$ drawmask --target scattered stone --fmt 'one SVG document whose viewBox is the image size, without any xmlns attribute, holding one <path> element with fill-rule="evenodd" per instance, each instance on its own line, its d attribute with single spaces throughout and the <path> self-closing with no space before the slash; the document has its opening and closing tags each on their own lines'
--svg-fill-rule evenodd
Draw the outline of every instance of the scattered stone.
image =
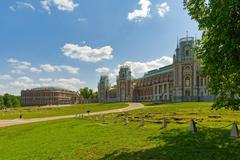
<svg viewBox="0 0 240 160">
<path fill-rule="evenodd" d="M 190 123 L 190 128 L 189 128 L 191 133 L 194 134 L 197 132 L 196 123 L 194 120 L 191 120 Z"/>
<path fill-rule="evenodd" d="M 127 117 L 126 115 L 125 121 L 125 125 L 128 125 L 129 123 L 128 115 Z"/>
<path fill-rule="evenodd" d="M 167 126 L 167 124 L 166 119 L 163 119 L 162 122 L 162 128 L 166 128 Z"/>
<path fill-rule="evenodd" d="M 141 119 L 140 122 L 140 126 L 144 126 L 144 119 Z"/>
<path fill-rule="evenodd" d="M 236 123 L 233 123 L 231 131 L 230 138 L 238 138 L 239 136 L 239 132 L 238 127 Z"/>
</svg>

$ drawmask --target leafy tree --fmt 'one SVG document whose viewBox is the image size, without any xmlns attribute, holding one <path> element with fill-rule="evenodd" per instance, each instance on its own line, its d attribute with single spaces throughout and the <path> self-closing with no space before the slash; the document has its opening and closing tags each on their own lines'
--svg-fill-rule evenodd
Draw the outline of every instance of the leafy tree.
<svg viewBox="0 0 240 160">
<path fill-rule="evenodd" d="M 93 92 L 91 98 L 95 98 L 94 99 L 98 97 L 98 92 L 96 91 L 97 92 Z"/>
<path fill-rule="evenodd" d="M 20 107 L 21 105 L 20 97 L 12 96 L 11 99 L 12 103 L 12 107 Z"/>
<path fill-rule="evenodd" d="M 19 96 L 15 96 L 8 94 L 4 94 L 4 96 L 2 98 L 3 106 L 8 107 L 8 108 L 11 107 L 17 107 L 21 106 L 21 101 Z M 1 106 L 1 96 L 0 98 L 0 108 Z"/>
<path fill-rule="evenodd" d="M 87 87 L 83 88 L 82 87 L 79 91 L 80 95 L 84 98 L 87 99 L 91 98 L 93 94 L 93 90 Z"/>
<path fill-rule="evenodd" d="M 4 107 L 4 103 L 3 96 L 0 96 L 0 108 L 3 108 Z"/>
<path fill-rule="evenodd" d="M 12 100 L 11 95 L 6 93 L 7 94 L 4 94 L 3 98 L 4 102 L 4 106 L 7 107 L 12 107 L 13 105 L 12 104 Z"/>
<path fill-rule="evenodd" d="M 215 108 L 219 108 L 223 107 L 228 108 L 235 110 L 240 110 L 240 0 L 184 0 L 184 7 L 188 10 L 189 14 L 192 18 L 198 22 L 199 28 L 202 32 L 202 39 L 197 42 L 196 48 L 196 52 L 198 57 L 202 62 L 202 72 L 203 76 L 208 76 L 210 79 L 208 87 L 210 91 L 215 97 L 215 104 L 212 106 Z"/>
</svg>

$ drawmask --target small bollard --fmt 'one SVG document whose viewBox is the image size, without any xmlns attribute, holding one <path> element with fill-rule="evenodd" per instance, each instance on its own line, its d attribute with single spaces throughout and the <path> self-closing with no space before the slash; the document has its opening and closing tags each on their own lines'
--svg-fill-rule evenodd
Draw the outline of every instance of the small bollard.
<svg viewBox="0 0 240 160">
<path fill-rule="evenodd" d="M 113 122 L 115 124 L 118 122 L 119 118 L 120 117 L 116 116 Z"/>
<path fill-rule="evenodd" d="M 98 121 L 99 119 L 98 115 L 97 117 L 96 115 L 95 120 Z"/>
<path fill-rule="evenodd" d="M 102 122 L 105 123 L 105 116 L 103 115 L 101 115 Z"/>
<path fill-rule="evenodd" d="M 162 128 L 167 128 L 167 124 L 166 119 L 163 119 L 162 122 Z"/>
<path fill-rule="evenodd" d="M 128 116 L 126 116 L 125 121 L 125 125 L 129 124 L 129 121 Z"/>
<path fill-rule="evenodd" d="M 144 119 L 141 119 L 140 122 L 140 126 L 144 126 Z"/>
<path fill-rule="evenodd" d="M 230 133 L 230 138 L 238 138 L 239 136 L 239 132 L 237 124 L 235 122 L 232 124 L 231 135 Z"/>
<path fill-rule="evenodd" d="M 191 120 L 190 123 L 190 127 L 189 128 L 191 133 L 194 134 L 197 132 L 196 123 L 194 120 Z"/>
</svg>

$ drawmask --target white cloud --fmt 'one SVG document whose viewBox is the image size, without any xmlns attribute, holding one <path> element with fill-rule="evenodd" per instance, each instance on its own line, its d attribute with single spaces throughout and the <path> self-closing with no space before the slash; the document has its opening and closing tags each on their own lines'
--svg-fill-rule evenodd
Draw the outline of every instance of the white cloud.
<svg viewBox="0 0 240 160">
<path fill-rule="evenodd" d="M 0 75 L 0 80 L 11 80 L 12 78 L 12 76 L 5 74 L 4 75 Z"/>
<path fill-rule="evenodd" d="M 65 65 L 60 65 L 62 66 L 54 66 L 56 67 L 58 71 L 65 71 L 69 73 L 75 74 L 79 73 L 79 71 L 80 69 L 76 67 L 69 66 Z"/>
<path fill-rule="evenodd" d="M 7 61 L 11 66 L 14 69 L 10 71 L 12 72 L 10 73 L 17 74 L 25 74 L 25 72 L 28 72 L 37 73 L 41 72 L 41 70 L 35 67 L 33 67 L 31 63 L 26 61 L 20 61 L 16 59 L 12 58 L 8 59 Z"/>
<path fill-rule="evenodd" d="M 166 3 L 168 2 L 164 2 L 164 3 L 157 5 L 158 12 L 159 16 L 164 17 L 166 13 L 170 11 L 170 6 Z"/>
<path fill-rule="evenodd" d="M 75 91 L 79 90 L 84 83 L 85 85 L 85 82 L 77 78 L 59 78 L 61 79 L 56 79 L 48 83 L 43 83 L 40 85 L 45 86 L 56 86 L 67 89 Z"/>
<path fill-rule="evenodd" d="M 51 14 L 51 6 L 56 6 L 58 10 L 65 11 L 72 11 L 77 7 L 80 5 L 78 3 L 74 3 L 74 1 L 72 0 L 42 0 L 41 3 L 43 8 L 50 14 Z"/>
<path fill-rule="evenodd" d="M 19 77 L 18 80 L 19 81 L 23 82 L 24 83 L 32 83 L 34 81 L 32 79 L 26 76 L 21 76 L 23 77 Z"/>
<path fill-rule="evenodd" d="M 39 81 L 42 82 L 48 82 L 52 81 L 52 78 L 40 78 Z"/>
<path fill-rule="evenodd" d="M 40 66 L 40 68 L 47 72 L 55 72 L 56 68 L 53 66 L 49 64 L 44 64 Z"/>
<path fill-rule="evenodd" d="M 35 8 L 32 4 L 24 2 L 16 2 L 16 3 L 8 8 L 12 11 L 16 11 L 17 9 L 24 8 L 30 9 L 34 11 L 35 11 Z"/>
<path fill-rule="evenodd" d="M 79 73 L 80 68 L 79 70 L 79 68 L 66 65 L 60 65 L 60 66 L 48 64 L 44 64 L 39 67 L 42 68 L 44 71 L 49 72 L 56 72 L 56 71 L 60 72 L 65 71 L 69 73 L 75 74 Z"/>
<path fill-rule="evenodd" d="M 112 51 L 113 53 L 113 50 L 111 46 L 106 46 L 99 48 L 92 48 L 88 46 L 82 46 L 75 44 L 65 44 L 63 48 L 62 49 L 64 55 L 71 58 L 72 59 L 76 59 L 81 61 L 90 62 L 97 62 L 105 59 L 108 60 L 113 58 Z"/>
<path fill-rule="evenodd" d="M 100 67 L 102 68 L 97 68 L 96 71 L 97 72 L 101 74 L 105 74 L 109 73 L 110 69 L 106 67 Z"/>
<path fill-rule="evenodd" d="M 22 76 L 24 77 L 20 77 L 16 80 L 10 83 L 10 86 L 5 87 L 11 92 L 16 93 L 14 94 L 19 94 L 21 90 L 25 89 L 29 89 L 35 87 L 39 87 L 40 85 L 41 84 L 34 83 L 34 81 L 30 78 L 26 76 Z"/>
<path fill-rule="evenodd" d="M 30 71 L 34 73 L 38 73 L 42 72 L 42 70 L 35 67 L 32 67 L 31 66 Z"/>
<path fill-rule="evenodd" d="M 123 64 L 124 65 L 130 66 L 132 72 L 132 76 L 136 78 L 136 77 L 140 77 L 144 75 L 143 74 L 151 70 L 157 69 L 165 66 L 168 65 L 172 64 L 173 61 L 171 57 L 164 56 L 160 58 L 152 61 L 142 62 L 131 61 L 127 61 L 122 64 L 119 64 L 116 69 L 111 70 L 109 73 L 109 78 L 111 82 L 114 82 L 116 79 L 116 77 L 119 73 L 120 68 Z"/>
<path fill-rule="evenodd" d="M 13 81 L 3 86 L 4 85 L 0 85 L 1 91 L 0 89 L 0 94 L 3 94 L 7 92 L 11 94 L 18 95 L 20 95 L 20 91 L 26 89 L 31 89 L 36 87 L 40 87 L 53 86 L 60 87 L 66 89 L 76 91 L 80 89 L 85 82 L 77 78 L 61 78 L 57 79 L 47 78 L 41 78 L 40 77 L 39 82 L 36 83 L 35 81 L 28 77 L 24 76 L 22 76 Z"/>
<path fill-rule="evenodd" d="M 143 18 L 150 17 L 150 8 L 151 4 L 150 0 L 139 0 L 139 3 L 138 3 L 141 7 L 141 9 L 135 10 L 132 12 L 128 13 L 128 20 L 131 21 L 141 21 Z"/>
</svg>

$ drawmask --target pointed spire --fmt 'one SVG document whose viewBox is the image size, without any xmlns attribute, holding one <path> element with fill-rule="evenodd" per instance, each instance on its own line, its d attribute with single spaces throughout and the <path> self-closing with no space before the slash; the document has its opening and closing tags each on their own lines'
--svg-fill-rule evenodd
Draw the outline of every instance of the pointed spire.
<svg viewBox="0 0 240 160">
<path fill-rule="evenodd" d="M 179 47 L 179 40 L 177 35 L 177 50 Z"/>
</svg>

